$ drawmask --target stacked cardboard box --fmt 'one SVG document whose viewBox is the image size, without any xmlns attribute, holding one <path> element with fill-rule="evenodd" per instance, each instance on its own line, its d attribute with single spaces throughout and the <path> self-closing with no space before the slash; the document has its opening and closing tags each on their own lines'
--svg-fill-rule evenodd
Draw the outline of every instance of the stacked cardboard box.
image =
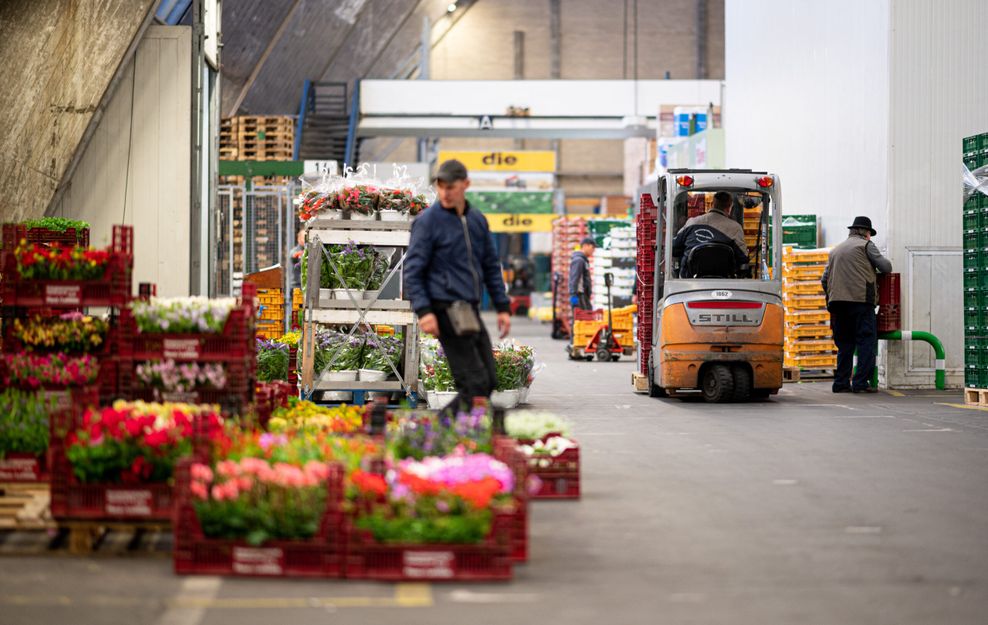
<svg viewBox="0 0 988 625">
<path fill-rule="evenodd" d="M 826 298 L 820 281 L 829 256 L 829 249 L 816 249 L 802 250 L 788 245 L 783 248 L 783 293 L 785 312 L 785 367 L 804 369 L 834 369 L 836 365 L 836 349 L 832 339 L 829 313 L 826 308 Z"/>
</svg>

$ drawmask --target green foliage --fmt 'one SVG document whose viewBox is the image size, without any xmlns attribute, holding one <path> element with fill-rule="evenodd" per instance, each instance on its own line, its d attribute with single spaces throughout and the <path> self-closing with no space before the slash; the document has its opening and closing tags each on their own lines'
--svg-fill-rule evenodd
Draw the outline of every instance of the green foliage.
<svg viewBox="0 0 988 625">
<path fill-rule="evenodd" d="M 355 524 L 358 528 L 370 531 L 376 540 L 383 543 L 428 544 L 477 544 L 490 534 L 492 515 L 490 510 L 479 511 L 466 509 L 459 511 L 439 512 L 430 498 L 422 498 L 416 508 L 417 516 L 390 516 L 388 509 L 376 509 L 373 513 L 358 517 Z"/>
<path fill-rule="evenodd" d="M 84 229 L 89 229 L 90 225 L 88 222 L 60 217 L 44 217 L 42 218 L 25 221 L 24 224 L 28 229 L 45 229 L 63 233 L 70 229 L 75 229 L 78 234 Z"/>
<path fill-rule="evenodd" d="M 54 407 L 53 402 L 40 393 L 23 391 L 16 389 L 7 389 L 0 394 L 0 455 L 10 452 L 41 454 L 47 450 L 49 442 L 49 429 L 48 416 Z"/>
<path fill-rule="evenodd" d="M 258 343 L 256 380 L 263 382 L 288 379 L 289 355 L 289 350 L 287 346 L 280 345 L 269 341 Z"/>
<path fill-rule="evenodd" d="M 284 488 L 268 485 L 257 487 L 235 499 L 219 501 L 213 499 L 195 502 L 194 507 L 205 535 L 210 538 L 243 539 L 252 546 L 258 546 L 269 540 L 290 540 L 309 539 L 317 533 L 326 504 L 326 488 L 322 486 L 303 488 Z"/>
</svg>

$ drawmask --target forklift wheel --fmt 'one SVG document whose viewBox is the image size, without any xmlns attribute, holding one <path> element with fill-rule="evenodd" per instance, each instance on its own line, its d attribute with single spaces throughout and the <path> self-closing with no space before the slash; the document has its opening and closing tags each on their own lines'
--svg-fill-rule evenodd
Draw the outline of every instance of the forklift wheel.
<svg viewBox="0 0 988 625">
<path fill-rule="evenodd" d="M 743 364 L 738 364 L 732 367 L 734 385 L 732 401 L 737 402 L 746 402 L 751 398 L 753 387 L 752 375 L 749 369 Z"/>
<path fill-rule="evenodd" d="M 714 364 L 705 370 L 702 382 L 702 394 L 705 401 L 712 403 L 722 403 L 730 401 L 733 397 L 734 387 L 734 378 L 730 369 L 726 365 L 720 364 Z"/>
<path fill-rule="evenodd" d="M 598 361 L 605 362 L 611 360 L 611 355 L 609 351 L 605 346 L 600 346 L 596 352 L 596 357 Z"/>
<path fill-rule="evenodd" d="M 654 398 L 662 398 L 669 397 L 665 389 L 653 383 L 654 378 L 653 375 L 654 371 L 650 365 L 648 368 L 649 397 Z"/>
</svg>

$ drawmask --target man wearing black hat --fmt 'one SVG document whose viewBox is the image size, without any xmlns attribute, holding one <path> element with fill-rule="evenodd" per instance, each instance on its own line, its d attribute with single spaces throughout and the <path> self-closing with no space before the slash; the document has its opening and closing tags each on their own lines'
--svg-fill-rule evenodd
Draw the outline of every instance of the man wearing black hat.
<svg viewBox="0 0 988 625">
<path fill-rule="evenodd" d="M 569 276 L 569 285 L 570 303 L 574 309 L 579 308 L 585 310 L 592 310 L 592 283 L 590 269 L 590 262 L 596 247 L 595 239 L 591 237 L 585 237 L 581 242 L 580 249 L 575 251 L 572 255 Z"/>
<path fill-rule="evenodd" d="M 465 193 L 471 184 L 465 166 L 457 160 L 448 160 L 441 165 L 435 177 L 438 200 L 414 220 L 403 272 L 406 293 L 418 317 L 421 331 L 438 337 L 449 363 L 459 395 L 443 411 L 450 412 L 471 406 L 474 397 L 489 397 L 496 385 L 496 371 L 491 341 L 479 318 L 482 291 L 485 286 L 498 313 L 497 322 L 502 339 L 511 331 L 510 303 L 506 291 L 497 252 L 486 218 L 466 200 Z"/>
<path fill-rule="evenodd" d="M 889 274 L 892 270 L 891 262 L 883 256 L 871 239 L 877 233 L 868 217 L 858 216 L 849 228 L 849 238 L 831 250 L 828 263 L 822 281 L 830 313 L 833 338 L 838 350 L 837 363 L 832 390 L 836 393 L 845 392 L 878 392 L 869 384 L 875 367 L 877 339 L 876 313 L 877 293 L 876 271 Z M 857 371 L 852 379 L 853 359 L 856 348 L 858 357 Z"/>
</svg>

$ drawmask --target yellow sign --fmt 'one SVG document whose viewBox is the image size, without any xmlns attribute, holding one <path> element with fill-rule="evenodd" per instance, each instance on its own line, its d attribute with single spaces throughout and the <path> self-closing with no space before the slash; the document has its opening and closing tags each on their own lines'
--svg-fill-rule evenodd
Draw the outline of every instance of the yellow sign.
<svg viewBox="0 0 988 625">
<path fill-rule="evenodd" d="M 553 222 L 559 215 L 551 214 L 501 213 L 486 213 L 485 216 L 489 223 L 491 232 L 508 233 L 551 232 Z"/>
<path fill-rule="evenodd" d="M 515 151 L 449 151 L 441 150 L 438 155 L 438 163 L 451 159 L 455 159 L 461 161 L 469 171 L 541 172 L 554 172 L 556 168 L 556 156 L 554 151 L 529 151 L 525 150 Z"/>
</svg>

